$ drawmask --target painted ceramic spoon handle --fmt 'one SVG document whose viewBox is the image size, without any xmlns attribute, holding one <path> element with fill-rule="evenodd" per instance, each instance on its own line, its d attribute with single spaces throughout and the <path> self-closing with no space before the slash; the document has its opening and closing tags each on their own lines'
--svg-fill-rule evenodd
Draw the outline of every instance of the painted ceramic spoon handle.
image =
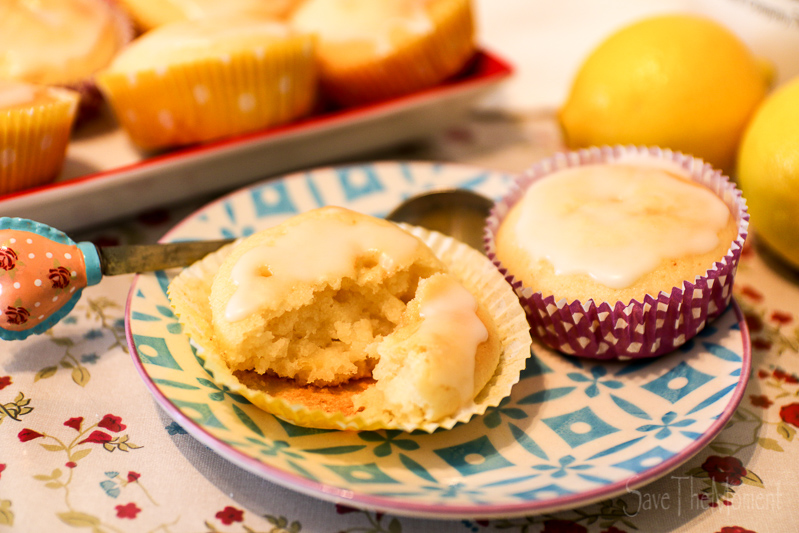
<svg viewBox="0 0 799 533">
<path fill-rule="evenodd" d="M 0 217 L 0 340 L 21 340 L 30 335 L 44 332 L 71 311 L 85 287 L 99 283 L 103 276 L 157 270 L 188 265 L 231 241 L 210 241 L 98 248 L 90 242 L 76 243 L 65 234 L 46 225 L 25 219 Z"/>
</svg>

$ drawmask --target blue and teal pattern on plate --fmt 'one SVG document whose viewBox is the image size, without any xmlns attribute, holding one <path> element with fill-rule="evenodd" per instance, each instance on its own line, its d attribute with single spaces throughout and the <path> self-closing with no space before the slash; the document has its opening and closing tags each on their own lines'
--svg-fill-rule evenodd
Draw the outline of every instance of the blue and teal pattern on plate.
<svg viewBox="0 0 799 533">
<path fill-rule="evenodd" d="M 234 463 L 269 480 L 322 499 L 406 515 L 445 518 L 520 516 L 582 505 L 632 490 L 663 475 L 692 457 L 721 430 L 739 402 L 749 375 L 750 359 L 748 334 L 735 305 L 681 349 L 660 358 L 633 363 L 609 363 L 565 357 L 534 343 L 532 356 L 511 396 L 483 416 L 450 430 L 427 434 L 410 434 L 396 431 L 342 432 L 301 428 L 276 419 L 214 383 L 172 313 L 166 291 L 172 272 L 139 275 L 131 288 L 126 318 L 134 362 L 158 402 L 192 435 Z M 328 204 L 340 205 L 374 215 L 384 215 L 405 197 L 430 188 L 467 187 L 498 199 L 511 181 L 510 175 L 459 165 L 387 162 L 349 167 L 321 169 L 259 184 L 224 197 L 189 217 L 166 236 L 169 241 L 245 236 L 301 211 Z"/>
</svg>

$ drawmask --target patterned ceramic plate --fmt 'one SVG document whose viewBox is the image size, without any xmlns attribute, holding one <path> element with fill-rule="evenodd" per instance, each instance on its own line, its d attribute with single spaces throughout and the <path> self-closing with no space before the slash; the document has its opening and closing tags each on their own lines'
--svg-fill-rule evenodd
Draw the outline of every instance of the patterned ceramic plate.
<svg viewBox="0 0 799 533">
<path fill-rule="evenodd" d="M 673 354 L 632 364 L 608 363 L 564 357 L 534 343 L 532 356 L 511 396 L 482 416 L 449 430 L 428 434 L 411 434 L 395 431 L 343 432 L 306 429 L 278 420 L 214 383 L 171 312 L 166 290 L 174 271 L 137 276 L 130 291 L 126 315 L 128 336 L 135 364 L 158 402 L 189 433 L 232 462 L 268 480 L 326 500 L 406 515 L 442 518 L 484 518 L 529 515 L 587 504 L 630 491 L 667 473 L 698 453 L 723 427 L 740 401 L 749 376 L 750 360 L 749 336 L 736 304 L 695 338 Z M 384 215 L 404 197 L 430 188 L 451 187 L 470 188 L 496 198 L 504 193 L 512 176 L 466 166 L 442 164 L 388 162 L 348 167 L 321 169 L 255 185 L 218 200 L 186 219 L 163 239 L 169 241 L 245 236 L 301 211 L 327 204 L 341 205 L 374 215 Z"/>
</svg>

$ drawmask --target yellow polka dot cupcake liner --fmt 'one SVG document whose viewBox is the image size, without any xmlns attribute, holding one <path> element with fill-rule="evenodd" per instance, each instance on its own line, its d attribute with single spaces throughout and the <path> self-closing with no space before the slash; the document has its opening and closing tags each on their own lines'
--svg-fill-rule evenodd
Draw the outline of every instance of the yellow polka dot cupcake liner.
<svg viewBox="0 0 799 533">
<path fill-rule="evenodd" d="M 299 36 L 270 46 L 158 68 L 151 68 L 128 73 L 108 71 L 98 74 L 97 83 L 110 104 L 119 122 L 134 144 L 143 149 L 150 150 L 202 142 L 283 124 L 309 114 L 315 102 L 317 82 L 316 68 L 313 58 L 313 40 L 307 36 Z"/>
<path fill-rule="evenodd" d="M 29 105 L 0 110 L 0 195 L 49 183 L 56 179 L 63 165 L 73 123 L 75 119 L 80 98 L 78 93 L 64 89 L 48 88 L 48 100 Z"/>
<path fill-rule="evenodd" d="M 471 402 L 452 415 L 433 422 L 403 423 L 358 414 L 346 414 L 337 407 L 342 397 L 346 399 L 368 387 L 370 380 L 362 380 L 337 387 L 321 388 L 294 385 L 290 380 L 259 375 L 252 372 L 231 372 L 220 354 L 214 352 L 212 338 L 214 334 L 208 300 L 214 276 L 232 247 L 221 249 L 184 270 L 169 286 L 169 297 L 183 327 L 217 383 L 226 387 L 233 393 L 241 395 L 263 410 L 296 425 L 323 429 L 352 430 L 393 429 L 432 432 L 438 429 L 449 429 L 484 413 L 490 407 L 496 407 L 518 381 L 530 354 L 531 339 L 525 315 L 514 292 L 491 262 L 479 252 L 455 239 L 423 228 L 402 225 L 405 229 L 426 243 L 447 266 L 449 270 L 485 307 L 496 323 L 502 348 L 499 363 L 492 378 Z"/>
<path fill-rule="evenodd" d="M 320 75 L 323 94 L 332 101 L 344 107 L 384 100 L 412 93 L 435 86 L 460 71 L 476 51 L 474 18 L 470 2 L 466 0 L 444 0 L 430 4 L 428 13 L 434 29 L 431 34 L 412 39 L 397 48 L 393 53 L 364 62 L 341 62 L 335 49 L 327 54 L 320 50 Z"/>
</svg>

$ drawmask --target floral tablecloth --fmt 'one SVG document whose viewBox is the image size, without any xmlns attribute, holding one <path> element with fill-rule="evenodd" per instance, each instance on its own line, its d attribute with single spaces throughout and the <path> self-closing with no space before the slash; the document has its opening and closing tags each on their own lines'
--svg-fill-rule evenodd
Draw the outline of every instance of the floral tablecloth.
<svg viewBox="0 0 799 533">
<path fill-rule="evenodd" d="M 25 341 L 0 343 L 0 531 L 46 532 L 79 530 L 118 532 L 311 532 L 390 533 L 436 531 L 471 533 L 491 532 L 562 532 L 699 531 L 729 533 L 799 531 L 799 485 L 796 468 L 799 453 L 799 273 L 783 265 L 758 244 L 756 232 L 748 241 L 738 272 L 734 295 L 744 312 L 753 343 L 752 377 L 739 407 L 723 431 L 693 459 L 657 481 L 619 497 L 582 508 L 545 515 L 503 519 L 427 520 L 345 507 L 296 493 L 242 470 L 200 443 L 166 415 L 149 393 L 133 366 L 124 335 L 124 307 L 132 276 L 109 277 L 85 291 L 76 308 L 51 331 Z M 551 106 L 501 106 L 502 94 L 458 125 L 417 146 L 391 152 L 384 156 L 462 162 L 515 173 L 562 147 Z M 155 209 L 138 217 L 72 237 L 104 244 L 154 242 L 173 225 L 201 205 L 203 201 L 177 207 Z M 518 84 L 530 81 L 518 43 L 507 50 L 521 72 L 515 84 L 506 89 L 505 98 L 528 97 Z M 487 17 L 487 31 L 501 44 L 509 41 L 496 18 Z M 525 5 L 509 1 L 504 17 Z"/>
</svg>

